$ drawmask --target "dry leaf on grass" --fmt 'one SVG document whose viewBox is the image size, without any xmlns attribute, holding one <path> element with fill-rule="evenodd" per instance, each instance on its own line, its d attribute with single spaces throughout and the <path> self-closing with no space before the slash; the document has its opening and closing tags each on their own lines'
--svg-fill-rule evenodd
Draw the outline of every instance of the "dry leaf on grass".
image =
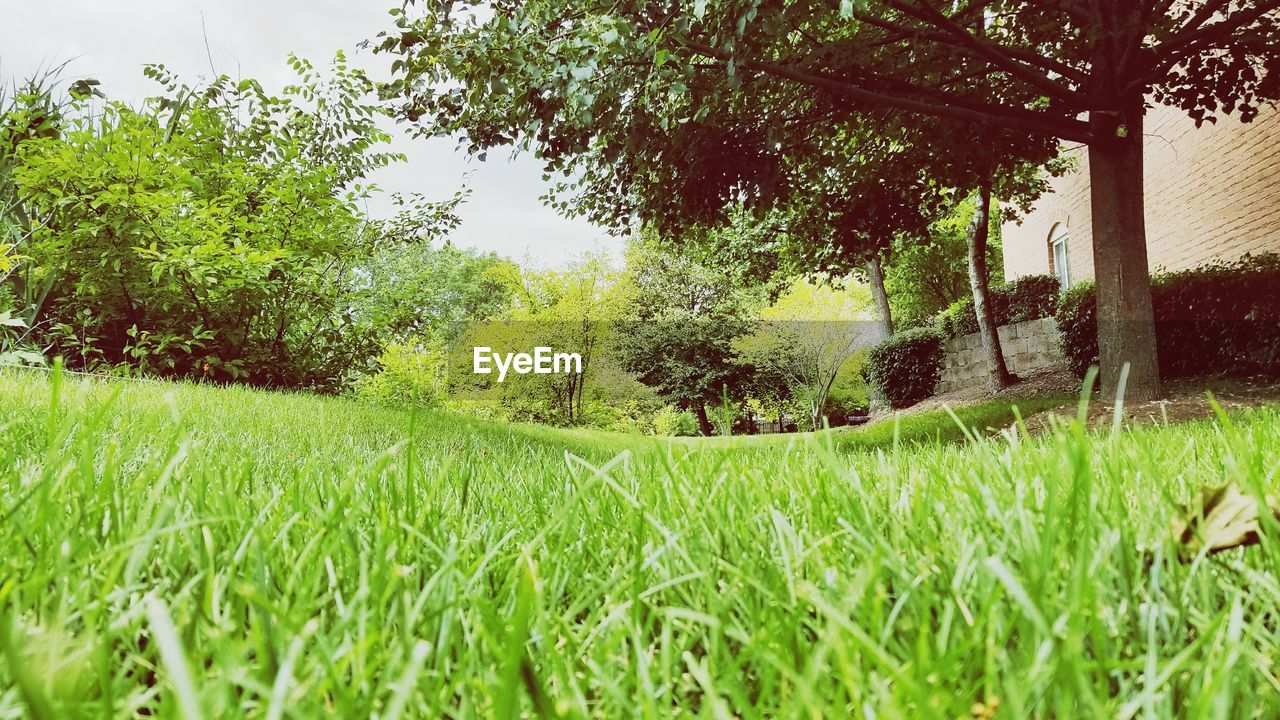
<svg viewBox="0 0 1280 720">
<path fill-rule="evenodd" d="M 1185 560 L 1198 555 L 1202 548 L 1207 547 L 1210 554 L 1234 548 L 1258 543 L 1261 525 L 1259 515 L 1261 504 L 1255 496 L 1242 492 L 1233 482 L 1220 487 L 1204 489 L 1200 509 L 1188 509 L 1185 519 L 1180 517 L 1174 521 L 1174 533 L 1181 545 L 1180 553 Z M 1267 496 L 1268 510 L 1280 520 L 1280 505 L 1274 496 Z"/>
</svg>

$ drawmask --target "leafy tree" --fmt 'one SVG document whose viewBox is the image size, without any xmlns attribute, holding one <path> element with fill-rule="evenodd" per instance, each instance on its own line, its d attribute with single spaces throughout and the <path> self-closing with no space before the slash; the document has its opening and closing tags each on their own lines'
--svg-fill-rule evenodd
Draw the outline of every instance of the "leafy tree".
<svg viewBox="0 0 1280 720">
<path fill-rule="evenodd" d="M 10 88 L 0 87 L 0 362 L 41 363 L 43 359 L 39 346 L 33 344 L 32 335 L 38 330 L 37 322 L 51 286 L 50 279 L 34 262 L 23 262 L 22 253 L 33 233 L 45 220 L 23 197 L 14 180 L 19 145 L 30 139 L 58 137 L 62 130 L 65 103 L 59 100 L 55 91 L 61 67 L 54 67 Z M 96 91 L 97 80 L 81 79 L 68 88 L 72 96 L 83 98 L 101 94 Z"/>
<path fill-rule="evenodd" d="M 500 316 L 508 309 L 512 300 L 512 287 L 506 280 L 513 271 L 511 263 L 492 253 L 486 254 L 446 243 L 438 248 L 425 239 L 405 243 L 382 244 L 356 272 L 354 299 L 357 316 L 378 329 L 382 336 L 391 340 L 403 340 L 424 334 L 434 334 L 447 344 L 458 343 L 470 323 Z"/>
<path fill-rule="evenodd" d="M 732 343 L 744 361 L 780 374 L 788 380 L 794 397 L 803 404 L 812 430 L 821 429 L 832 389 L 840 377 L 856 376 L 861 357 L 859 351 L 870 347 L 881 338 L 871 313 L 872 301 L 869 290 L 864 284 L 839 287 L 802 280 L 797 282 L 772 305 L 763 309 L 752 333 Z"/>
<path fill-rule="evenodd" d="M 1002 189 L 1044 187 L 1024 179 L 1028 169 L 1051 159 L 1057 147 L 1049 140 L 1006 132 L 949 126 L 930 120 L 907 122 L 884 113 L 856 113 L 829 98 L 777 89 L 767 76 L 727 79 L 714 74 L 698 78 L 718 102 L 711 107 L 698 98 L 679 98 L 693 118 L 654 130 L 670 109 L 627 106 L 629 116 L 656 115 L 631 120 L 635 128 L 579 127 L 574 119 L 555 118 L 565 132 L 591 134 L 597 141 L 572 151 L 536 144 L 551 170 L 572 163 L 583 174 L 559 188 L 573 197 L 558 203 L 562 210 L 585 213 L 598 222 L 624 227 L 635 214 L 685 243 L 696 236 L 688 227 L 725 225 L 745 210 L 782 233 L 790 260 L 805 273 L 844 276 L 853 271 L 865 277 L 873 289 L 885 335 L 894 327 L 881 267 L 896 236 L 927 243 L 927 225 L 955 195 L 962 197 L 998 183 Z M 989 313 L 987 273 L 980 263 L 987 227 L 975 224 L 968 236 L 973 242 L 975 310 L 988 322 L 980 322 L 996 387 L 1011 383 Z M 523 116 L 514 120 L 512 138 L 521 132 Z M 451 105 L 446 125 L 459 121 Z M 542 117 L 531 121 L 539 128 L 547 127 Z M 941 144 L 951 148 L 945 155 L 936 151 Z M 504 103 L 487 95 L 480 102 Z"/>
<path fill-rule="evenodd" d="M 361 378 L 356 385 L 356 395 L 367 399 L 392 404 L 408 404 L 429 407 L 437 407 L 443 404 L 449 387 L 448 368 L 449 357 L 443 343 L 433 337 L 420 337 L 403 341 L 391 341 L 378 358 L 378 370 Z"/>
<path fill-rule="evenodd" d="M 456 360 L 465 367 L 458 375 L 468 384 L 480 386 L 497 395 L 502 404 L 521 407 L 532 414 L 529 419 L 572 425 L 582 423 L 588 388 L 608 358 L 608 348 L 614 337 L 613 326 L 628 302 L 628 289 L 606 255 L 587 254 L 562 270 L 541 270 L 505 265 L 501 276 L 513 301 L 507 311 L 492 321 L 471 324 Z M 501 384 L 494 375 L 472 374 L 472 347 L 489 346 L 495 353 L 531 353 L 537 346 L 550 347 L 556 352 L 577 354 L 581 357 L 580 372 L 539 375 L 508 374 Z"/>
<path fill-rule="evenodd" d="M 833 134 L 810 147 L 788 154 L 789 180 L 795 184 L 780 205 L 787 218 L 789 249 L 798 264 L 813 275 L 844 276 L 853 271 L 866 280 L 871 290 L 884 336 L 893 335 L 894 321 L 884 280 L 884 262 L 891 257 L 895 238 L 923 242 L 928 236 L 930 218 L 939 211 L 947 197 L 946 189 L 928 176 L 903 140 L 861 128 L 861 135 Z"/>
<path fill-rule="evenodd" d="M 579 209 L 597 217 L 627 217 L 639 196 L 642 218 L 660 217 L 686 198 L 752 198 L 768 194 L 779 143 L 770 135 L 785 115 L 768 113 L 757 133 L 743 133 L 709 151 L 693 142 L 699 129 L 749 101 L 757 109 L 807 110 L 829 108 L 852 115 L 935 119 L 946 129 L 935 152 L 983 152 L 996 161 L 1040 161 L 1043 147 L 1064 139 L 1089 148 L 1104 387 L 1115 387 L 1123 363 L 1130 363 L 1129 389 L 1139 397 L 1159 391 L 1143 218 L 1142 127 L 1148 100 L 1178 106 L 1201 122 L 1225 110 L 1250 121 L 1263 101 L 1280 97 L 1280 29 L 1272 0 L 1133 1 L 985 0 L 957 4 L 940 0 L 869 0 L 859 3 L 760 3 L 753 0 L 704 0 L 670 7 L 637 0 L 587 3 L 549 0 L 491 5 L 436 0 L 397 14 L 397 28 L 379 47 L 398 54 L 399 79 L 387 89 L 403 99 L 402 113 L 411 120 L 428 115 L 446 132 L 465 131 L 474 150 L 512 142 L 537 149 L 551 174 L 576 169 L 568 184 L 588 190 L 576 196 Z M 951 186 L 974 192 L 986 183 L 947 182 Z M 792 112 L 799 122 L 814 122 L 814 112 Z"/>
<path fill-rule="evenodd" d="M 369 192 L 358 183 L 365 174 L 400 158 L 379 149 L 390 137 L 376 126 L 383 110 L 366 99 L 371 83 L 339 56 L 325 81 L 304 60 L 291 61 L 303 82 L 268 96 L 256 82 L 222 77 L 203 89 L 181 85 L 160 65 L 145 72 L 165 86 L 165 94 L 136 109 L 111 102 L 95 113 L 87 105 L 69 117 L 60 135 L 29 138 L 18 145 L 14 182 L 31 205 L 48 213 L 33 234 L 26 254 L 54 281 L 45 312 L 57 323 L 48 335 L 60 351 L 84 365 L 105 364 L 164 374 L 248 382 L 259 385 L 331 389 L 378 352 L 377 329 L 355 315 L 350 299 L 353 273 L 381 242 L 379 227 L 370 225 L 356 206 Z M 447 228 L 450 205 L 437 207 L 440 224 Z"/>
<path fill-rule="evenodd" d="M 886 266 L 886 284 L 895 315 L 901 319 L 902 330 L 925 325 L 935 315 L 971 294 L 967 272 L 967 229 L 972 218 L 974 204 L 967 200 L 954 206 L 952 210 L 931 224 L 928 235 L 929 243 L 906 238 L 896 238 L 891 252 L 892 260 Z M 988 267 L 1002 268 L 1001 229 L 998 212 L 993 212 L 987 256 Z"/>
<path fill-rule="evenodd" d="M 747 331 L 750 310 L 768 294 L 766 288 L 746 282 L 751 265 L 699 260 L 693 253 L 676 253 L 659 243 L 651 232 L 631 243 L 627 257 L 627 279 L 631 303 L 620 323 L 616 342 L 621 365 L 668 401 L 695 414 L 704 436 L 715 432 L 706 408 L 729 397 L 739 399 L 745 391 L 750 370 L 736 361 L 732 340 Z"/>
</svg>

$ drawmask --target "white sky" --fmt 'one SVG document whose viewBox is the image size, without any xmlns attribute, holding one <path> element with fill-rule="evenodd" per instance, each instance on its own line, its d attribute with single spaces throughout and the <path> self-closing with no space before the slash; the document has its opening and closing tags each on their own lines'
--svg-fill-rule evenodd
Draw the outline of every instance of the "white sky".
<svg viewBox="0 0 1280 720">
<path fill-rule="evenodd" d="M 357 43 L 393 26 L 386 10 L 400 5 L 398 0 L 0 0 L 0 75 L 5 83 L 31 75 L 36 69 L 71 60 L 63 78 L 96 77 L 109 98 L 132 103 L 156 93 L 156 86 L 140 73 L 143 63 L 163 63 L 188 83 L 211 76 L 209 55 L 219 73 L 259 79 L 270 92 L 295 79 L 285 61 L 290 52 L 311 60 L 322 69 L 339 49 L 378 78 L 390 59 L 354 49 Z M 475 247 L 545 267 L 559 266 L 589 250 L 604 250 L 617 254 L 621 241 L 581 220 L 564 219 L 538 201 L 545 190 L 539 162 L 526 155 L 509 162 L 504 152 L 492 152 L 485 164 L 467 159 L 451 138 L 413 139 L 406 136 L 397 138 L 394 148 L 409 155 L 409 162 L 388 168 L 371 179 L 388 192 L 421 192 L 439 200 L 453 196 L 467 173 L 472 195 L 460 211 L 464 225 L 452 236 L 455 244 Z M 375 203 L 370 209 L 378 215 L 384 206 Z"/>
</svg>

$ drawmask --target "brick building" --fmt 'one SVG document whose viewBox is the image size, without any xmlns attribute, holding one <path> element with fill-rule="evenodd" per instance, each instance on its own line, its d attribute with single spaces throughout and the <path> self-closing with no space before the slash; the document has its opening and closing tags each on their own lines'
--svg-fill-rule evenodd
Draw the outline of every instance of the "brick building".
<svg viewBox="0 0 1280 720">
<path fill-rule="evenodd" d="M 1177 270 L 1197 266 L 1218 258 L 1233 258 L 1245 254 L 1280 250 L 1280 110 L 1266 109 L 1252 123 L 1243 124 L 1233 117 L 1221 117 L 1216 125 L 1206 123 L 1199 129 L 1183 112 L 1162 106 L 1150 110 L 1146 119 L 1145 167 L 1146 223 L 1149 260 L 1152 270 Z M 1003 227 L 1005 277 L 1011 279 L 1030 274 L 1053 273 L 1070 283 L 1093 277 L 1088 170 L 1084 149 L 1072 149 L 1079 159 L 1073 172 L 1053 181 L 1053 192 L 1041 198 L 1021 224 L 1009 223 Z"/>
</svg>

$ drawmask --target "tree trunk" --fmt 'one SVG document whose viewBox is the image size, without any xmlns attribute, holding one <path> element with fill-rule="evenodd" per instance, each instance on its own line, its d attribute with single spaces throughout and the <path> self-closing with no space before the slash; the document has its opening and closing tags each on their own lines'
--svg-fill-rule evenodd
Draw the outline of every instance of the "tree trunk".
<svg viewBox="0 0 1280 720">
<path fill-rule="evenodd" d="M 703 436 L 710 436 L 714 435 L 714 430 L 708 416 L 705 403 L 698 401 L 694 403 L 693 408 L 698 421 L 700 430 Z"/>
<path fill-rule="evenodd" d="M 887 338 L 894 334 L 894 327 L 891 310 L 884 282 L 884 274 L 880 259 L 875 256 L 866 261 L 866 268 L 873 296 L 877 309 L 883 337 Z"/>
<path fill-rule="evenodd" d="M 1125 365 L 1129 367 L 1126 385 L 1126 397 L 1139 400 L 1152 399 L 1160 394 L 1160 381 L 1145 232 L 1144 197 L 1142 100 L 1138 98 L 1126 113 L 1091 112 L 1090 123 L 1094 139 L 1089 145 L 1094 269 L 1097 303 L 1097 321 L 1101 384 L 1104 397 L 1114 397 Z"/>
<path fill-rule="evenodd" d="M 990 180 L 984 179 L 977 192 L 975 213 L 968 229 L 968 271 L 978 325 L 987 359 L 989 375 L 989 387 L 993 393 L 1011 386 L 1017 379 L 1008 371 L 1002 352 L 989 289 L 989 273 L 987 263 L 987 248 L 989 236 L 991 193 Z"/>
</svg>

